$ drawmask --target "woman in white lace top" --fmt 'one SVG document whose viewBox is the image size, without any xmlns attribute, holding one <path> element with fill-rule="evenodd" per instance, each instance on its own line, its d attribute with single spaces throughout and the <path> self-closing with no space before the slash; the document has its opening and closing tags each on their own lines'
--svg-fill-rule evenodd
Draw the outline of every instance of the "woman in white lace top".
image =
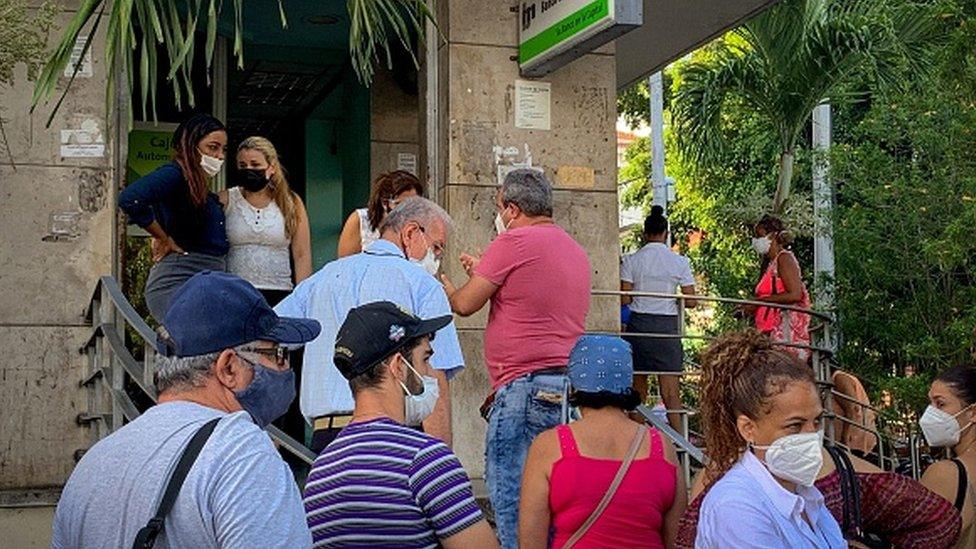
<svg viewBox="0 0 976 549">
<path fill-rule="evenodd" d="M 416 176 L 402 169 L 381 174 L 373 184 L 367 207 L 358 209 L 351 213 L 345 223 L 339 239 L 337 257 L 343 257 L 359 253 L 379 238 L 378 228 L 385 217 L 400 201 L 412 196 L 424 196 L 425 188 Z"/>
<path fill-rule="evenodd" d="M 237 153 L 237 185 L 219 194 L 225 209 L 227 236 L 231 246 L 227 255 L 227 271 L 247 280 L 263 293 L 270 305 L 274 305 L 286 296 L 296 284 L 312 273 L 309 224 L 305 208 L 300 198 L 290 189 L 276 151 L 271 142 L 262 137 L 249 137 L 239 145 Z"/>
</svg>

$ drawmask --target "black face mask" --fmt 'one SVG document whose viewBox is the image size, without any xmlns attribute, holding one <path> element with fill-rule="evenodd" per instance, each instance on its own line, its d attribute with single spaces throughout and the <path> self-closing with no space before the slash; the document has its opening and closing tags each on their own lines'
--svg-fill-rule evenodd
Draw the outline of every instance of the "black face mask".
<svg viewBox="0 0 976 549">
<path fill-rule="evenodd" d="M 258 192 L 264 189 L 268 184 L 268 178 L 266 177 L 264 169 L 244 169 L 239 170 L 238 181 L 238 185 L 245 190 L 252 192 Z"/>
</svg>

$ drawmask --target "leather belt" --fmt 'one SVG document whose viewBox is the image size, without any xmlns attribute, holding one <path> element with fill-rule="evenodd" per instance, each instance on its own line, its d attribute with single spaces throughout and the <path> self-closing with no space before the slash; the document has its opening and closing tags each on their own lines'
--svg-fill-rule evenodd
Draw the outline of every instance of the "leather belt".
<svg viewBox="0 0 976 549">
<path fill-rule="evenodd" d="M 317 431 L 319 430 L 341 428 L 346 426 L 352 421 L 352 415 L 332 415 L 330 416 L 321 416 L 315 419 L 313 423 L 313 430 Z"/>
</svg>

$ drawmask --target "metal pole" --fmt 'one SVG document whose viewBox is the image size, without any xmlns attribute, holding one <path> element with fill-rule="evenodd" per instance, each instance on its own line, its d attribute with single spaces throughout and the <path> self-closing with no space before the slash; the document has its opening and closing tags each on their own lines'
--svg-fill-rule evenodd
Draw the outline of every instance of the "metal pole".
<svg viewBox="0 0 976 549">
<path fill-rule="evenodd" d="M 829 163 L 826 155 L 831 145 L 832 134 L 831 108 L 829 102 L 823 102 L 815 108 L 812 115 L 812 132 L 814 149 L 817 153 L 812 172 L 813 199 L 815 231 L 814 242 L 814 285 L 816 290 L 814 298 L 817 310 L 835 311 L 835 293 L 834 289 L 835 261 L 832 225 L 834 200 L 832 186 L 829 179 Z M 824 345 L 835 350 L 834 338 L 828 338 Z"/>
<path fill-rule="evenodd" d="M 651 156 L 651 186 L 654 205 L 661 205 L 664 209 L 664 214 L 667 215 L 667 191 L 665 179 L 665 158 L 663 128 L 663 80 L 661 71 L 651 75 L 648 80 L 649 96 L 650 122 Z"/>
<path fill-rule="evenodd" d="M 432 21 L 426 20 L 426 29 L 425 62 L 424 71 L 425 75 L 426 131 L 426 157 L 428 189 L 429 198 L 436 202 L 440 202 L 440 187 L 443 182 L 440 165 L 441 152 L 440 117 L 440 96 L 439 59 L 440 33 Z M 428 5 L 429 9 L 436 11 L 438 7 L 436 0 L 429 0 Z"/>
</svg>

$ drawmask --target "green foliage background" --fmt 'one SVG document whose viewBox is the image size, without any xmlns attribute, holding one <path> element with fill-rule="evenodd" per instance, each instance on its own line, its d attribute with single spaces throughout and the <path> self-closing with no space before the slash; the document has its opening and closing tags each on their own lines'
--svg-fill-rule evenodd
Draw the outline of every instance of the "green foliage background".
<svg viewBox="0 0 976 549">
<path fill-rule="evenodd" d="M 932 374 L 950 365 L 969 360 L 976 320 L 976 142 L 976 0 L 948 0 L 927 4 L 944 26 L 948 44 L 931 53 L 936 70 L 924 77 L 906 70 L 900 86 L 879 88 L 862 75 L 850 79 L 845 88 L 858 99 L 834 107 L 834 145 L 830 157 L 837 202 L 834 221 L 837 269 L 837 311 L 842 335 L 841 366 L 863 376 L 875 398 L 888 393 L 898 405 L 891 414 L 908 419 L 925 404 L 925 392 Z M 705 284 L 704 292 L 731 297 L 747 297 L 759 274 L 758 260 L 749 247 L 749 226 L 770 209 L 776 181 L 777 142 L 774 130 L 734 95 L 723 115 L 721 130 L 726 147 L 714 161 L 695 163 L 679 150 L 666 115 L 666 173 L 676 180 L 677 201 L 669 208 L 676 243 L 684 242 L 691 231 L 703 231 L 701 245 L 685 250 Z M 799 235 L 794 245 L 809 286 L 812 266 L 811 154 L 809 128 L 800 140 L 791 206 L 785 217 Z M 649 207 L 651 198 L 647 182 L 650 159 L 648 140 L 637 140 L 625 154 L 630 165 L 620 171 L 622 204 Z M 647 119 L 646 84 L 621 93 L 618 109 L 632 125 Z M 667 69 L 671 99 L 679 95 L 684 68 L 691 62 L 707 62 L 723 45 L 720 39 Z M 737 325 L 728 310 L 720 309 L 706 330 L 717 333 Z"/>
</svg>

